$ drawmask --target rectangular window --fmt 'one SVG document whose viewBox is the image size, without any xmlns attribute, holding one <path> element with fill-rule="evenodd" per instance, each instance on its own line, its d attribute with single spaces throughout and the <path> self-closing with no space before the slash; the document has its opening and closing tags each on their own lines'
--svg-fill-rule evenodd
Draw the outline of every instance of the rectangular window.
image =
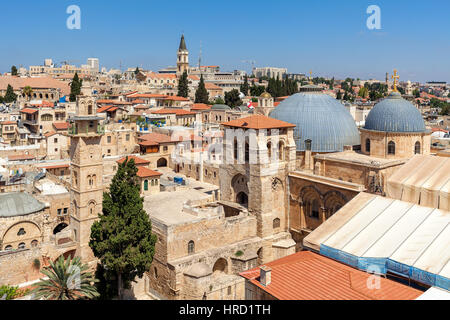
<svg viewBox="0 0 450 320">
<path fill-rule="evenodd" d="M 130 141 L 130 134 L 127 134 L 126 137 L 126 141 Z"/>
<path fill-rule="evenodd" d="M 64 215 L 67 215 L 68 213 L 68 208 L 64 208 Z"/>
<path fill-rule="evenodd" d="M 62 215 L 62 209 L 60 208 L 61 209 L 57 209 L 57 215 L 60 216 Z"/>
<path fill-rule="evenodd" d="M 107 139 L 107 143 L 111 143 L 111 136 L 108 136 Z"/>
</svg>

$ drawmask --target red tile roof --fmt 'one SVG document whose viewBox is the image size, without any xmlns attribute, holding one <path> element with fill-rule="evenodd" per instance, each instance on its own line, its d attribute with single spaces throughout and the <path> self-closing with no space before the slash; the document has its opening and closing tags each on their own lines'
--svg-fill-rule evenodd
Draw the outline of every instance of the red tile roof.
<svg viewBox="0 0 450 320">
<path fill-rule="evenodd" d="M 132 99 L 137 98 L 164 98 L 168 97 L 167 95 L 157 94 L 132 94 L 134 95 L 127 97 Z"/>
<path fill-rule="evenodd" d="M 69 123 L 65 122 L 58 122 L 60 123 L 56 122 L 58 123 L 53 123 L 53 127 L 57 130 L 67 130 L 69 127 Z"/>
<path fill-rule="evenodd" d="M 196 103 L 191 107 L 191 111 L 194 110 L 207 110 L 211 109 L 212 106 L 210 105 L 205 104 L 201 103 Z"/>
<path fill-rule="evenodd" d="M 46 133 L 45 132 L 44 136 L 47 137 L 47 138 L 52 136 L 56 134 L 56 132 L 55 131 L 51 131 Z"/>
<path fill-rule="evenodd" d="M 162 175 L 162 173 L 149 169 L 145 167 L 138 167 L 138 170 L 137 175 L 142 178 L 153 177 L 158 177 Z"/>
<path fill-rule="evenodd" d="M 241 273 L 240 275 L 247 279 L 252 283 L 279 300 L 413 300 L 420 296 L 422 292 L 391 280 L 380 278 L 380 289 L 370 289 L 367 285 L 369 279 L 372 275 L 355 269 L 312 252 L 304 251 L 273 261 L 265 265 L 271 268 L 271 283 L 266 287 L 259 282 L 260 268 L 255 268 Z"/>
<path fill-rule="evenodd" d="M 0 125 L 15 125 L 18 123 L 15 121 L 2 121 L 4 122 L 0 122 Z"/>
<path fill-rule="evenodd" d="M 33 114 L 39 111 L 35 109 L 25 108 L 21 110 L 20 111 L 20 112 L 29 114 Z"/>
<path fill-rule="evenodd" d="M 254 115 L 244 118 L 236 119 L 222 124 L 228 127 L 234 127 L 250 129 L 264 129 L 287 128 L 294 128 L 295 125 L 279 120 L 262 115 Z"/>
<path fill-rule="evenodd" d="M 42 167 L 40 168 L 48 170 L 53 169 L 58 169 L 69 168 L 69 164 L 63 164 L 59 165 L 57 165 L 49 166 Z"/>
<path fill-rule="evenodd" d="M 60 81 L 51 77 L 29 77 L 25 78 L 12 76 L 0 76 L 0 90 L 2 91 L 7 89 L 8 83 L 16 90 L 20 90 L 29 85 L 33 89 L 51 89 L 49 88 L 61 89 L 62 94 L 66 95 L 70 93 L 70 87 L 68 82 Z"/>
<path fill-rule="evenodd" d="M 155 111 L 153 111 L 152 114 L 176 114 L 177 116 L 186 115 L 194 115 L 197 113 L 181 109 L 170 109 L 164 108 L 166 109 L 162 109 Z"/>
<path fill-rule="evenodd" d="M 184 97 L 176 96 L 168 96 L 164 99 L 170 101 L 189 101 L 189 99 Z"/>
<path fill-rule="evenodd" d="M 129 162 L 132 158 L 133 159 L 136 165 L 147 165 L 151 162 L 150 161 L 134 156 L 128 156 L 128 160 Z M 125 161 L 127 157 L 125 157 L 118 160 L 117 159 L 117 163 L 121 164 Z"/>
<path fill-rule="evenodd" d="M 139 137 L 139 140 L 151 141 L 159 143 L 164 143 L 173 142 L 170 136 L 163 134 L 158 133 L 154 133 L 152 132 Z"/>
<path fill-rule="evenodd" d="M 33 160 L 37 158 L 36 157 L 31 155 L 19 154 L 21 155 L 16 155 L 8 156 L 8 160 L 11 161 L 29 160 Z"/>
</svg>

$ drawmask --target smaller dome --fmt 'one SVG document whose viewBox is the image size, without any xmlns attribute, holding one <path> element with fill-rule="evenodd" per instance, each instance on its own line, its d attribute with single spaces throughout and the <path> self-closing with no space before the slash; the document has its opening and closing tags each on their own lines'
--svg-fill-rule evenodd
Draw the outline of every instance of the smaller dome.
<svg viewBox="0 0 450 320">
<path fill-rule="evenodd" d="M 232 109 L 228 106 L 223 104 L 216 104 L 212 106 L 211 110 L 230 110 Z"/>
<path fill-rule="evenodd" d="M 265 92 L 262 93 L 260 97 L 263 98 L 267 98 L 265 99 L 269 98 L 273 98 L 272 97 L 269 93 L 265 91 Z"/>
<path fill-rule="evenodd" d="M 37 200 L 32 196 L 28 194 L 23 192 L 17 193 L 6 193 L 0 195 L 0 202 L 2 205 L 0 209 L 0 217 L 12 217 L 28 215 L 42 210 L 46 207 L 44 204 Z"/>
<path fill-rule="evenodd" d="M 372 109 L 367 117 L 365 124 L 364 129 L 369 130 L 385 132 L 425 132 L 426 130 L 425 123 L 419 110 L 407 100 L 403 99 L 400 93 L 396 92 L 392 92 L 388 97 L 375 105 Z"/>
</svg>

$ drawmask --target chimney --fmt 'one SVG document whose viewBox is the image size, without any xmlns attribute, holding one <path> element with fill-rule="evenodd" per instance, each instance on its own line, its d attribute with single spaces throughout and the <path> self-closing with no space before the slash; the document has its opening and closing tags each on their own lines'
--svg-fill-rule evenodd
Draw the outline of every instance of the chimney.
<svg viewBox="0 0 450 320">
<path fill-rule="evenodd" d="M 261 266 L 260 269 L 260 283 L 265 286 L 267 286 L 271 284 L 271 273 L 272 269 L 270 267 L 266 266 Z"/>
</svg>

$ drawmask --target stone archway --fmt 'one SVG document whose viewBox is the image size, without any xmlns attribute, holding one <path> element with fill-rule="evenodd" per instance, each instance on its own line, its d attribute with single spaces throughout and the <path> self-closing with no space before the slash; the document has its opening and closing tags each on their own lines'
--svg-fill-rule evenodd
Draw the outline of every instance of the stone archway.
<svg viewBox="0 0 450 320">
<path fill-rule="evenodd" d="M 213 267 L 213 273 L 215 274 L 219 274 L 223 273 L 227 274 L 228 272 L 228 264 L 227 260 L 223 258 L 219 258 L 215 263 Z"/>
<path fill-rule="evenodd" d="M 158 168 L 163 167 L 167 167 L 167 160 L 164 158 L 160 158 L 157 162 L 157 166 Z"/>
<path fill-rule="evenodd" d="M 237 194 L 236 198 L 236 202 L 245 207 L 248 207 L 248 196 L 245 192 L 241 192 Z"/>
<path fill-rule="evenodd" d="M 53 230 L 53 234 L 55 235 L 65 229 L 68 225 L 65 223 L 61 223 L 57 225 Z"/>
<path fill-rule="evenodd" d="M 241 174 L 236 174 L 231 181 L 231 186 L 233 193 L 233 200 L 242 205 L 246 207 L 248 207 L 249 194 L 248 181 L 247 177 Z"/>
</svg>

